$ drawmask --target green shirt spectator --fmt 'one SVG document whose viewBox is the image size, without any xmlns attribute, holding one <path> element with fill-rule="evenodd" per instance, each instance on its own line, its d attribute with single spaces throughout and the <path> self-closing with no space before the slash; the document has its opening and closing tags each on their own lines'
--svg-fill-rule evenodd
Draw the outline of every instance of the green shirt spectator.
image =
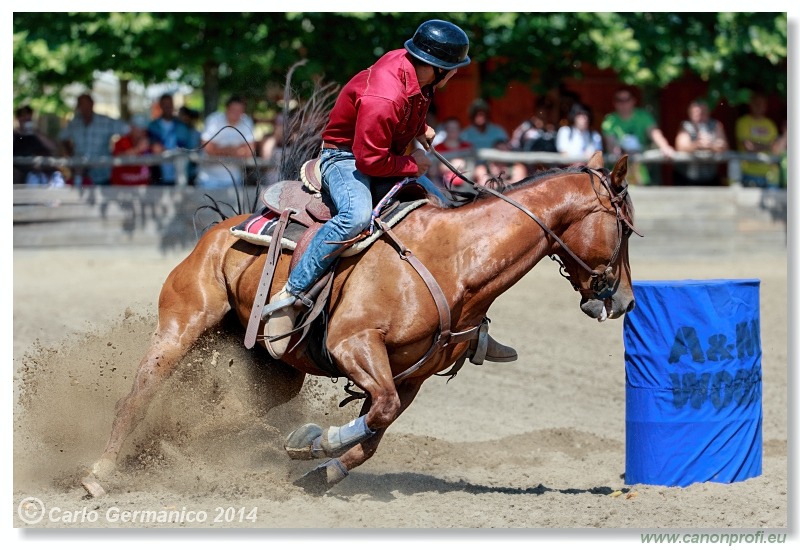
<svg viewBox="0 0 800 550">
<path fill-rule="evenodd" d="M 603 121 L 601 127 L 606 146 L 606 152 L 617 155 L 645 152 L 653 142 L 664 155 L 671 158 L 675 151 L 669 144 L 650 113 L 635 106 L 636 101 L 632 93 L 626 89 L 620 89 L 614 95 L 614 101 L 615 111 L 608 114 Z M 649 173 L 644 165 L 633 163 L 628 172 L 629 182 L 633 184 L 649 184 L 651 180 Z"/>
</svg>

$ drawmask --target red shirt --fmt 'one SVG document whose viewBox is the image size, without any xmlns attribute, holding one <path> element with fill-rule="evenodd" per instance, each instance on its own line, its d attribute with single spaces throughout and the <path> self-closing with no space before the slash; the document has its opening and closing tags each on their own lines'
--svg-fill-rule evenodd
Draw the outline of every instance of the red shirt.
<svg viewBox="0 0 800 550">
<path fill-rule="evenodd" d="M 367 175 L 376 177 L 397 176 L 415 176 L 418 168 L 412 156 L 404 154 L 407 147 L 417 135 L 424 134 L 426 114 L 432 98 L 422 92 L 413 66 L 409 60 L 405 48 L 388 52 L 372 66 L 360 72 L 347 83 L 341 91 L 331 112 L 329 121 L 323 133 L 323 141 L 351 148 L 355 157 L 356 168 Z"/>
<path fill-rule="evenodd" d="M 113 166 L 111 176 L 111 185 L 147 185 L 151 183 L 151 176 L 149 166 L 129 166 Z M 118 139 L 114 146 L 112 154 L 115 156 L 128 154 L 135 147 L 129 135 L 125 135 Z"/>
</svg>

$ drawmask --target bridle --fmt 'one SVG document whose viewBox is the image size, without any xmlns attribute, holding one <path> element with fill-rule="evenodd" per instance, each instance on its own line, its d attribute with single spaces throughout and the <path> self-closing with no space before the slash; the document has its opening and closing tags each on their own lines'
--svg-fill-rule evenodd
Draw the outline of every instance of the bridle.
<svg viewBox="0 0 800 550">
<path fill-rule="evenodd" d="M 624 206 L 628 191 L 628 186 L 624 185 L 617 191 L 610 182 L 607 169 L 599 170 L 585 166 L 581 167 L 581 171 L 589 175 L 592 187 L 599 199 L 602 191 L 595 185 L 595 178 L 599 181 L 601 188 L 605 189 L 615 214 L 617 227 L 617 242 L 611 258 L 606 265 L 592 268 L 572 251 L 540 218 L 523 205 L 511 198 L 489 187 L 480 185 L 472 181 L 459 171 L 431 146 L 426 149 L 462 180 L 479 190 L 492 195 L 512 205 L 533 219 L 563 250 L 582 269 L 589 273 L 591 280 L 588 288 L 582 288 L 574 282 L 562 260 L 555 253 L 549 257 L 560 265 L 560 274 L 568 280 L 576 291 L 580 292 L 583 298 L 604 300 L 610 297 L 616 289 L 616 281 L 612 280 L 613 266 L 616 262 L 621 251 L 623 240 L 633 232 L 642 236 L 634 227 L 627 210 Z"/>
<path fill-rule="evenodd" d="M 617 262 L 622 246 L 623 240 L 635 232 L 638 236 L 642 236 L 633 225 L 628 212 L 624 207 L 626 198 L 628 194 L 628 186 L 624 185 L 617 191 L 608 179 L 608 172 L 584 166 L 580 169 L 589 175 L 592 187 L 599 199 L 601 192 L 595 184 L 595 177 L 600 183 L 601 187 L 606 190 L 616 218 L 617 232 L 617 240 L 614 250 L 610 259 L 603 269 L 599 268 L 592 269 L 572 252 L 567 247 L 565 250 L 581 268 L 589 272 L 591 280 L 588 289 L 580 288 L 570 277 L 563 262 L 555 255 L 551 255 L 550 258 L 560 264 L 560 274 L 569 280 L 575 290 L 581 293 L 582 297 L 589 299 L 605 300 L 615 292 L 617 281 L 612 280 L 613 266 Z"/>
</svg>

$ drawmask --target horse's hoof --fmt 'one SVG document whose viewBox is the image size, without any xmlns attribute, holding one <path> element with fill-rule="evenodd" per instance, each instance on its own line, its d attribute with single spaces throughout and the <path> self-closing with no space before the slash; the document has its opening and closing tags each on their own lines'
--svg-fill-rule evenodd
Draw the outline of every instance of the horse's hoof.
<svg viewBox="0 0 800 550">
<path fill-rule="evenodd" d="M 291 433 L 287 438 L 284 447 L 291 459 L 296 460 L 310 460 L 316 458 L 321 458 L 318 456 L 314 456 L 312 448 L 314 440 L 322 435 L 323 431 L 322 428 L 314 424 L 305 424 Z"/>
<path fill-rule="evenodd" d="M 102 458 L 93 464 L 91 472 L 96 478 L 106 480 L 113 474 L 116 469 L 115 461 L 108 458 Z"/>
<path fill-rule="evenodd" d="M 90 496 L 94 498 L 99 498 L 105 495 L 106 492 L 97 479 L 94 475 L 90 473 L 85 477 L 81 480 L 81 484 Z"/>
<path fill-rule="evenodd" d="M 294 485 L 303 488 L 306 493 L 316 496 L 320 496 L 324 494 L 331 488 L 345 478 L 349 474 L 344 465 L 337 459 L 330 459 L 293 482 Z"/>
</svg>

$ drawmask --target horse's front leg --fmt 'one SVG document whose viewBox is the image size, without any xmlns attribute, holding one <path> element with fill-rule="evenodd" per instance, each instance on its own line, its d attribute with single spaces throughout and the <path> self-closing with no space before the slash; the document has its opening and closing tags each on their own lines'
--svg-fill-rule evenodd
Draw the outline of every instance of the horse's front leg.
<svg viewBox="0 0 800 550">
<path fill-rule="evenodd" d="M 309 493 L 319 495 L 323 494 L 329 489 L 344 479 L 352 469 L 358 467 L 374 455 L 387 428 L 385 427 L 379 429 L 371 436 L 351 448 L 338 458 L 331 458 L 295 481 L 295 485 L 302 487 Z M 420 378 L 401 382 L 397 386 L 397 392 L 400 402 L 400 407 L 395 419 L 407 408 L 416 396 L 424 379 Z M 366 400 L 361 412 L 362 416 L 367 415 L 372 408 L 371 398 Z"/>
<path fill-rule="evenodd" d="M 296 430 L 287 438 L 285 448 L 293 459 L 308 459 L 328 457 L 334 459 L 322 465 L 332 471 L 339 468 L 342 479 L 348 469 L 338 458 L 354 447 L 376 436 L 380 430 L 385 430 L 397 417 L 401 411 L 402 403 L 393 379 L 389 360 L 382 334 L 379 330 L 367 330 L 347 338 L 338 339 L 334 337 L 328 340 L 336 343 L 331 348 L 331 354 L 341 367 L 345 375 L 368 394 L 370 405 L 367 412 L 345 425 L 323 429 L 313 424 L 307 424 Z"/>
</svg>

